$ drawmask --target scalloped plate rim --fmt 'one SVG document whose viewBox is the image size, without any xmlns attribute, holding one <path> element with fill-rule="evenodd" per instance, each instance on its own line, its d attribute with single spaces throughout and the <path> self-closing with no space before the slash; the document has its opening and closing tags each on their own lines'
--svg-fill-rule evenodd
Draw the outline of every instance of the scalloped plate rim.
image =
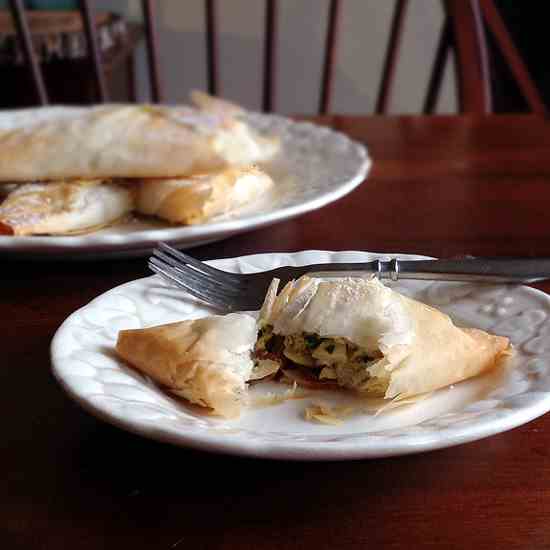
<svg viewBox="0 0 550 550">
<path fill-rule="evenodd" d="M 446 448 L 461 444 L 480 440 L 521 426 L 550 411 L 550 391 L 544 397 L 526 407 L 522 407 L 490 422 L 480 422 L 473 427 L 433 430 L 439 434 L 436 439 L 412 434 L 406 437 L 393 437 L 390 442 L 382 435 L 375 433 L 365 435 L 369 442 L 367 447 L 363 442 L 358 445 L 356 441 L 345 442 L 315 441 L 313 447 L 311 442 L 304 441 L 278 442 L 267 441 L 261 446 L 255 438 L 249 442 L 231 440 L 231 431 L 206 430 L 190 434 L 176 433 L 147 422 L 139 423 L 114 415 L 79 395 L 67 381 L 56 365 L 56 352 L 65 326 L 79 313 L 107 295 L 116 293 L 125 287 L 149 280 L 158 280 L 156 275 L 133 280 L 113 288 L 98 296 L 68 316 L 56 332 L 52 340 L 51 349 L 52 372 L 59 384 L 76 403 L 92 415 L 110 424 L 135 434 L 178 446 L 222 454 L 282 460 L 354 460 L 397 456 Z M 290 253 L 261 253 L 208 261 L 215 265 L 227 262 L 277 255 L 290 256 L 306 253 L 319 253 L 335 255 L 354 253 L 367 254 L 371 256 L 388 256 L 412 259 L 429 259 L 429 256 L 395 253 L 375 253 L 360 251 L 334 251 L 309 250 Z M 542 299 L 550 305 L 550 295 L 531 287 L 517 286 L 522 291 Z M 326 438 L 339 435 L 328 433 Z M 296 437 L 303 434 L 291 433 Z"/>
</svg>

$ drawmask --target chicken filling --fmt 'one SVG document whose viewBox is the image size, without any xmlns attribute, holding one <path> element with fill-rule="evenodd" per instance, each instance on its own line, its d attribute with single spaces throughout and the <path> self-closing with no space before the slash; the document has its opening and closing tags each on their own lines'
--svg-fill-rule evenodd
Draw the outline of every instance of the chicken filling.
<svg viewBox="0 0 550 550">
<path fill-rule="evenodd" d="M 381 354 L 366 353 L 363 349 L 346 339 L 339 337 L 322 337 L 316 334 L 305 333 L 284 336 L 273 333 L 273 326 L 265 325 L 259 330 L 254 352 L 255 367 L 263 372 L 271 371 L 279 376 L 284 374 L 300 382 L 316 382 L 324 385 L 332 383 L 343 387 L 357 390 L 366 384 L 370 377 L 367 369 L 369 365 L 380 358 Z"/>
</svg>

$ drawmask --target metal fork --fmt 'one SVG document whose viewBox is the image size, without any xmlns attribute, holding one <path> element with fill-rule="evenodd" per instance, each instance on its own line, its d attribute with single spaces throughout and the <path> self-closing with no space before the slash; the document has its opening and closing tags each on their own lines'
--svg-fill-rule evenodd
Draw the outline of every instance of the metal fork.
<svg viewBox="0 0 550 550">
<path fill-rule="evenodd" d="M 395 281 L 399 279 L 422 279 L 456 281 L 469 281 L 491 283 L 530 283 L 550 278 L 550 258 L 469 258 L 457 260 L 403 260 L 393 259 L 389 261 L 374 260 L 370 262 L 321 264 L 292 267 L 287 266 L 253 274 L 240 274 L 230 273 L 213 267 L 190 256 L 164 243 L 159 243 L 148 263 L 149 268 L 172 284 L 185 290 L 193 296 L 222 311 L 249 311 L 259 309 L 263 302 L 267 289 L 273 278 L 280 278 L 282 285 L 307 273 L 321 277 L 363 276 L 373 274 L 381 278 L 387 278 Z"/>
<path fill-rule="evenodd" d="M 259 309 L 263 302 L 267 289 L 273 278 L 279 278 L 283 284 L 311 271 L 310 267 L 282 267 L 268 271 L 250 274 L 240 274 L 230 273 L 213 267 L 190 256 L 164 243 L 159 243 L 148 262 L 148 267 L 171 284 L 183 289 L 193 296 L 222 311 L 249 311 Z"/>
</svg>

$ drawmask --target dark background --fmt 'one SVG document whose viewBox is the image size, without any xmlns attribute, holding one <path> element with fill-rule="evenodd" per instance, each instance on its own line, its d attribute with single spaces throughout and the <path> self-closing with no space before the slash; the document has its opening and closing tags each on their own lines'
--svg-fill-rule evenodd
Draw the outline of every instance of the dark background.
<svg viewBox="0 0 550 550">
<path fill-rule="evenodd" d="M 547 44 L 550 37 L 549 27 L 550 15 L 550 3 L 546 0 L 523 1 L 513 0 L 494 0 L 507 26 L 509 32 L 540 92 L 547 106 L 550 106 L 550 57 Z M 494 106 L 495 112 L 528 112 L 529 108 L 520 93 L 490 33 L 487 31 L 492 61 L 492 83 Z"/>
</svg>

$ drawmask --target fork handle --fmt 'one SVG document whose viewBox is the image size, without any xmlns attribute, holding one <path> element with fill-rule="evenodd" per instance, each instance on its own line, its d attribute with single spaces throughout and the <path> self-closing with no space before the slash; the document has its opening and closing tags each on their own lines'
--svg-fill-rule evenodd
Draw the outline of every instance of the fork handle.
<svg viewBox="0 0 550 550">
<path fill-rule="evenodd" d="M 466 258 L 457 260 L 438 259 L 434 260 L 407 260 L 375 261 L 371 262 L 334 265 L 330 267 L 318 265 L 319 271 L 323 272 L 323 276 L 335 277 L 337 272 L 343 273 L 347 276 L 365 276 L 365 274 L 375 274 L 380 278 L 396 280 L 403 279 L 423 279 L 453 281 L 469 281 L 493 283 L 532 283 L 550 278 L 550 258 Z"/>
<path fill-rule="evenodd" d="M 530 283 L 550 278 L 550 258 L 468 258 L 459 260 L 437 260 L 403 261 L 396 260 L 389 262 L 391 271 L 390 276 L 397 271 L 397 277 L 420 279 L 437 279 L 459 281 L 470 281 L 504 283 Z"/>
</svg>

